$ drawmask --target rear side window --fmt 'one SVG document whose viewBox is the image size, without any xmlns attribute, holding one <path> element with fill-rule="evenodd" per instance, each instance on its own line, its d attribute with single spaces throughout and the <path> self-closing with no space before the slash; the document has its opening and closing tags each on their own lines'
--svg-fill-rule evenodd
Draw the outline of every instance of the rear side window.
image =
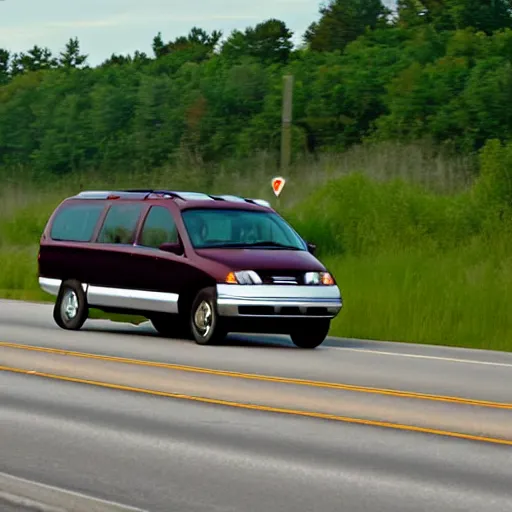
<svg viewBox="0 0 512 512">
<path fill-rule="evenodd" d="M 158 248 L 164 243 L 173 243 L 178 242 L 178 237 L 177 228 L 173 217 L 171 213 L 167 208 L 160 206 L 153 206 L 150 210 L 144 224 L 140 239 L 140 245 L 153 248 Z"/>
<path fill-rule="evenodd" d="M 135 237 L 135 233 L 139 217 L 143 208 L 143 204 L 134 203 L 130 204 L 116 204 L 110 207 L 98 237 L 98 243 L 121 244 L 133 244 Z"/>
<path fill-rule="evenodd" d="M 82 204 L 71 204 L 63 206 L 57 213 L 52 224 L 50 235 L 53 240 L 59 241 L 88 242 L 92 237 L 94 230 L 104 208 L 104 204 L 98 203 Z"/>
</svg>

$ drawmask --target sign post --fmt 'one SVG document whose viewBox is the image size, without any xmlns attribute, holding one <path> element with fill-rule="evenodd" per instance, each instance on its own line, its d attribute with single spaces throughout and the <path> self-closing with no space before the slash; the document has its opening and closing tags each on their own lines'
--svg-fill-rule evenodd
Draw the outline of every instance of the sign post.
<svg viewBox="0 0 512 512">
<path fill-rule="evenodd" d="M 285 75 L 283 78 L 283 92 L 282 115 L 281 155 L 281 171 L 284 173 L 287 169 L 291 160 L 291 131 L 293 107 L 293 75 Z"/>
</svg>

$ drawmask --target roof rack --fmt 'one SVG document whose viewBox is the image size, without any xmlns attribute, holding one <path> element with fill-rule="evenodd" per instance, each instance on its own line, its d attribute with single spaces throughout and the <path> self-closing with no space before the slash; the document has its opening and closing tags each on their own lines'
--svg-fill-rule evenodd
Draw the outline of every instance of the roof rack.
<svg viewBox="0 0 512 512">
<path fill-rule="evenodd" d="M 143 199 L 147 195 L 146 191 L 123 191 L 111 190 L 109 191 L 97 190 L 95 191 L 83 191 L 74 196 L 75 198 L 84 199 L 115 199 L 119 198 L 126 197 L 142 196 Z"/>
<path fill-rule="evenodd" d="M 216 200 L 221 200 L 235 202 L 244 202 L 247 201 L 243 198 L 238 196 L 232 195 L 211 195 L 212 198 Z"/>
<path fill-rule="evenodd" d="M 272 208 L 271 204 L 269 201 L 262 199 L 251 199 L 247 198 L 249 199 L 244 199 L 248 202 L 261 206 Z"/>
<path fill-rule="evenodd" d="M 182 192 L 175 192 L 167 190 L 151 189 L 129 189 L 125 190 L 115 190 L 105 191 L 101 190 L 95 191 L 82 191 L 75 196 L 76 198 L 85 199 L 106 199 L 110 198 L 114 199 L 119 198 L 139 198 L 146 199 L 153 195 L 163 196 L 169 198 L 173 197 L 185 200 L 190 199 L 210 199 L 210 197 L 205 194 Z"/>
<path fill-rule="evenodd" d="M 159 189 L 130 189 L 122 191 L 124 193 L 145 193 L 147 198 L 152 195 L 156 195 L 172 197 L 184 200 L 214 200 L 210 195 L 204 193 L 191 191 L 175 191 Z"/>
<path fill-rule="evenodd" d="M 212 197 L 217 200 L 222 200 L 234 202 L 247 202 L 261 206 L 272 208 L 270 202 L 263 199 L 256 199 L 248 198 L 232 195 L 212 195 Z"/>
<path fill-rule="evenodd" d="M 173 192 L 176 196 L 177 197 L 184 200 L 215 200 L 209 195 L 204 193 L 196 192 L 184 192 L 181 191 L 177 192 Z"/>
<path fill-rule="evenodd" d="M 164 198 L 170 198 L 179 199 L 185 201 L 191 201 L 195 200 L 208 201 L 212 200 L 236 202 L 246 202 L 266 207 L 271 208 L 271 203 L 263 199 L 258 199 L 246 198 L 239 196 L 226 194 L 224 195 L 212 195 L 200 192 L 188 191 L 174 191 L 162 189 L 129 189 L 125 190 L 100 190 L 82 191 L 73 197 L 80 199 L 113 199 L 130 198 L 147 199 L 153 196 L 158 196 Z"/>
</svg>

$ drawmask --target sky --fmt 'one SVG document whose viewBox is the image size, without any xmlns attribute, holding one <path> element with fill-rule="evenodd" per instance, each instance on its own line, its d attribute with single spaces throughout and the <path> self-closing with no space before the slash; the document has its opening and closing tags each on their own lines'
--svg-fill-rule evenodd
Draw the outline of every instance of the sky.
<svg viewBox="0 0 512 512">
<path fill-rule="evenodd" d="M 151 45 L 154 37 L 160 31 L 165 42 L 186 34 L 195 25 L 207 31 L 222 30 L 226 37 L 234 29 L 242 30 L 270 18 L 282 19 L 294 33 L 294 42 L 300 44 L 303 34 L 311 22 L 318 19 L 321 0 L 0 0 L 0 47 L 13 52 L 26 51 L 36 45 L 47 47 L 57 56 L 71 37 L 78 37 L 82 53 L 88 54 L 88 64 L 94 66 L 114 54 L 132 54 L 137 50 L 152 54 Z"/>
</svg>

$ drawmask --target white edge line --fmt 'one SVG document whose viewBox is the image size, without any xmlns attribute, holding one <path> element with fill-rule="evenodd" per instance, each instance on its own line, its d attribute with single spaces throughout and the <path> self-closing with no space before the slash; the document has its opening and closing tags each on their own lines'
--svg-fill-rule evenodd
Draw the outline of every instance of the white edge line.
<svg viewBox="0 0 512 512">
<path fill-rule="evenodd" d="M 23 507 L 23 509 L 27 509 L 27 508 L 36 512 L 66 512 L 64 508 L 50 506 L 37 501 L 36 501 L 16 495 L 0 491 L 0 502 L 8 503 L 17 507 Z"/>
<path fill-rule="evenodd" d="M 38 482 L 33 481 L 0 472 L 0 499 L 16 505 L 23 505 L 31 507 L 35 510 L 46 512 L 65 512 L 71 510 L 74 512 L 148 512 L 144 510 L 115 502 L 93 497 L 77 492 L 52 486 Z M 42 494 L 44 497 L 37 497 Z M 66 505 L 61 504 L 66 501 Z"/>
<path fill-rule="evenodd" d="M 504 367 L 508 367 L 512 368 L 512 363 L 503 363 L 487 361 L 480 361 L 476 360 L 452 358 L 437 356 L 433 356 L 417 354 L 412 354 L 391 352 L 344 347 L 337 347 L 329 346 L 325 348 L 331 349 L 356 352 L 391 356 L 400 357 L 404 357 L 435 360 L 460 363 L 493 366 Z"/>
</svg>

